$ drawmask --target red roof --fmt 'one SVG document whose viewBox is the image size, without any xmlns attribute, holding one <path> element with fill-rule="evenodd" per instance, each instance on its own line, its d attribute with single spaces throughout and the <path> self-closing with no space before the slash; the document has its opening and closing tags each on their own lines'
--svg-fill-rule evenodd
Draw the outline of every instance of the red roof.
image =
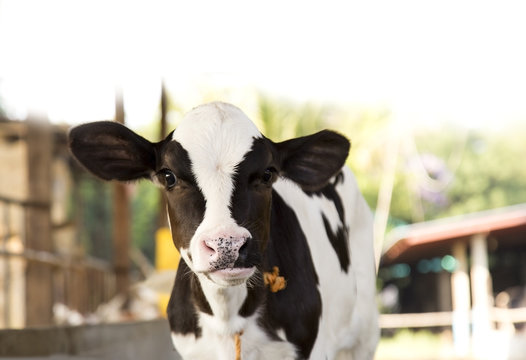
<svg viewBox="0 0 526 360">
<path fill-rule="evenodd" d="M 497 246 L 503 246 L 516 244 L 522 241 L 526 246 L 526 203 L 514 206 L 469 214 L 461 216 L 414 224 L 397 228 L 388 235 L 382 258 L 382 265 L 401 262 L 409 262 L 428 257 L 444 255 L 451 252 L 451 247 L 454 241 L 468 241 L 470 237 L 476 234 L 488 234 L 489 238 L 497 241 Z"/>
</svg>

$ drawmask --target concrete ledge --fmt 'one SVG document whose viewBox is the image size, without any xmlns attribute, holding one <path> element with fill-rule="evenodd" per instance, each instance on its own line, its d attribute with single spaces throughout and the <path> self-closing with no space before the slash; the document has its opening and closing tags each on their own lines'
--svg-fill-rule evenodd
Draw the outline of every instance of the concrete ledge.
<svg viewBox="0 0 526 360">
<path fill-rule="evenodd" d="M 166 320 L 161 319 L 152 321 L 70 327 L 30 328 L 19 330 L 0 330 L 0 357 L 37 359 L 35 358 L 76 359 L 91 359 L 124 360 L 147 359 L 170 360 L 180 359 L 171 343 L 169 326 Z"/>
</svg>

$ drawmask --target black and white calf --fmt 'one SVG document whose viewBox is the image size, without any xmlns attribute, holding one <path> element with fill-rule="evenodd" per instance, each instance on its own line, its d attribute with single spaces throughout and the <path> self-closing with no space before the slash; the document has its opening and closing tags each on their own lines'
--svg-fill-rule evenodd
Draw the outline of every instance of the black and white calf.
<svg viewBox="0 0 526 360">
<path fill-rule="evenodd" d="M 210 103 L 198 107 L 187 114 L 180 125 L 164 141 L 152 143 L 123 126 L 113 122 L 95 122 L 73 128 L 70 133 L 71 151 L 85 167 L 103 179 L 125 181 L 146 178 L 164 188 L 168 202 L 168 213 L 174 243 L 182 256 L 168 308 L 173 343 L 184 359 L 235 359 L 235 336 L 241 339 L 241 359 L 324 359 L 347 358 L 361 360 L 373 358 L 379 334 L 375 301 L 375 270 L 373 252 L 371 214 L 357 187 L 353 174 L 344 165 L 350 144 L 343 136 L 327 130 L 308 136 L 275 143 L 263 136 L 241 110 L 226 103 Z M 288 283 L 285 289 L 272 294 L 264 285 L 262 273 L 271 271 L 275 265 Z"/>
</svg>

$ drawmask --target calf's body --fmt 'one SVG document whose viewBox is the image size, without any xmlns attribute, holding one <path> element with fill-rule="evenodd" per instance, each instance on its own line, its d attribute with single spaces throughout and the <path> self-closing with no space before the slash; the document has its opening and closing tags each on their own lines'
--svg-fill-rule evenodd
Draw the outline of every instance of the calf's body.
<svg viewBox="0 0 526 360">
<path fill-rule="evenodd" d="M 170 224 L 174 242 L 182 256 L 168 309 L 173 343 L 184 359 L 235 359 L 237 338 L 242 359 L 334 359 L 342 355 L 355 359 L 372 359 L 378 336 L 371 215 L 358 189 L 351 171 L 343 166 L 349 150 L 349 142 L 340 135 L 330 131 L 277 143 L 265 138 L 238 108 L 224 103 L 210 103 L 191 110 L 173 133 L 160 143 L 151 143 L 122 126 L 111 122 L 92 123 L 73 128 L 70 134 L 71 149 L 80 162 L 102 179 L 127 181 L 147 177 L 166 190 Z M 274 294 L 264 286 L 263 274 L 277 267 L 288 285 Z"/>
</svg>

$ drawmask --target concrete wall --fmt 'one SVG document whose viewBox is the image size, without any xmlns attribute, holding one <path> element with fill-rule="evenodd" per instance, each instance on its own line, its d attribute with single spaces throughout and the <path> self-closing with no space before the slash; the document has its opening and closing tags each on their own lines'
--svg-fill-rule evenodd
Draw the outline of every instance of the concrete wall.
<svg viewBox="0 0 526 360">
<path fill-rule="evenodd" d="M 139 360 L 143 359 L 170 360 L 179 360 L 180 358 L 173 348 L 170 337 L 169 327 L 166 320 L 154 320 L 154 321 L 96 325 L 92 326 L 36 328 L 32 328 L 20 330 L 0 330 L 0 359 L 32 360 L 41 359 L 66 360 L 90 360 L 94 359 L 113 360 Z"/>
</svg>

